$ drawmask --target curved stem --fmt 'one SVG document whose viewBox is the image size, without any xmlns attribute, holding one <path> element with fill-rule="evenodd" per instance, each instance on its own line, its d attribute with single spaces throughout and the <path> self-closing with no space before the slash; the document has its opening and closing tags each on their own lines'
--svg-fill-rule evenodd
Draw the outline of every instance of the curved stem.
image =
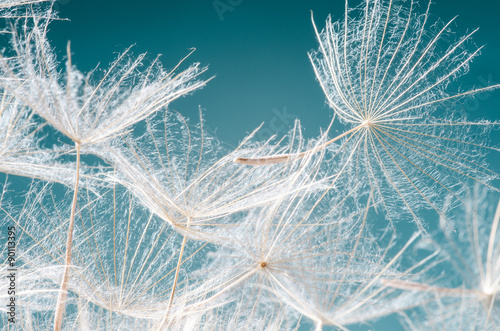
<svg viewBox="0 0 500 331">
<path fill-rule="evenodd" d="M 458 288 L 449 288 L 430 285 L 427 284 L 409 281 L 393 279 L 381 279 L 381 283 L 389 287 L 402 290 L 417 291 L 422 292 L 426 292 L 438 294 L 446 296 L 451 296 L 460 297 L 464 295 L 469 295 L 476 296 L 480 297 L 487 296 L 485 293 L 477 290 Z"/>
<path fill-rule="evenodd" d="M 301 159 L 307 155 L 315 153 L 323 149 L 327 146 L 336 141 L 348 135 L 357 131 L 363 127 L 365 127 L 370 124 L 366 121 L 361 124 L 351 129 L 328 141 L 323 144 L 304 152 L 287 154 L 265 156 L 261 157 L 239 157 L 234 160 L 234 162 L 246 165 L 258 166 L 265 165 L 269 165 L 283 163 L 289 161 L 293 161 Z"/>
<path fill-rule="evenodd" d="M 67 291 L 69 283 L 70 267 L 72 255 L 71 254 L 72 246 L 72 242 L 77 201 L 79 180 L 80 172 L 80 143 L 75 143 L 77 155 L 76 176 L 76 180 L 72 204 L 71 209 L 71 213 L 69 222 L 67 240 L 66 244 L 65 265 L 63 277 L 61 283 L 60 291 L 57 299 L 54 322 L 54 331 L 60 331 L 61 329 L 62 322 L 67 294 Z"/>
<path fill-rule="evenodd" d="M 184 234 L 182 243 L 176 270 L 173 287 L 172 288 L 171 295 L 169 301 L 168 307 L 166 312 L 159 324 L 156 330 L 160 330 L 164 327 L 167 322 L 168 317 L 172 306 L 174 297 L 180 269 L 182 262 L 183 252 L 186 244 L 187 238 Z M 188 225 L 189 227 L 189 223 L 188 221 Z"/>
</svg>

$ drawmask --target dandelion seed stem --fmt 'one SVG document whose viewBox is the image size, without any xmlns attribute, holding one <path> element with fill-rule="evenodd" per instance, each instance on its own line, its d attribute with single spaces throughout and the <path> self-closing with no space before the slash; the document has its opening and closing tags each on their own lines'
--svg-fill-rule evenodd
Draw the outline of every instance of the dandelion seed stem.
<svg viewBox="0 0 500 331">
<path fill-rule="evenodd" d="M 308 155 L 313 154 L 325 148 L 325 147 L 342 138 L 361 129 L 361 128 L 369 126 L 369 121 L 364 121 L 363 123 L 345 132 L 326 142 L 307 151 L 299 153 L 295 153 L 278 155 L 274 155 L 259 157 L 239 157 L 234 160 L 234 162 L 246 165 L 258 166 L 265 165 L 269 165 L 283 163 L 289 161 L 294 161 L 302 158 Z"/>
<path fill-rule="evenodd" d="M 62 319 L 63 317 L 69 281 L 70 269 L 72 254 L 71 255 L 74 223 L 77 202 L 79 178 L 80 174 L 80 143 L 76 142 L 75 144 L 77 156 L 76 167 L 76 179 L 74 192 L 68 229 L 68 232 L 66 245 L 65 264 L 63 278 L 62 278 L 60 290 L 57 301 L 56 306 L 54 321 L 54 331 L 61 331 Z"/>
<path fill-rule="evenodd" d="M 486 294 L 480 291 L 468 289 L 456 288 L 448 288 L 428 285 L 426 284 L 415 282 L 399 280 L 383 279 L 380 281 L 385 285 L 389 287 L 397 289 L 406 290 L 425 292 L 440 294 L 448 296 L 456 296 L 460 297 L 464 295 L 485 296 Z"/>
<path fill-rule="evenodd" d="M 494 286 L 490 286 L 497 280 L 494 279 L 495 277 L 493 270 L 496 266 L 492 265 L 493 256 L 493 252 L 496 240 L 496 236 L 500 218 L 500 200 L 499 200 L 496 211 L 494 217 L 492 226 L 490 231 L 490 235 L 487 253 L 486 272 L 486 286 L 487 286 L 486 290 L 493 291 L 494 293 Z"/>
<path fill-rule="evenodd" d="M 184 235 L 182 244 L 177 265 L 176 270 L 174 281 L 174 282 L 171 293 L 167 310 L 160 323 L 157 329 L 155 330 L 160 330 L 164 327 L 167 322 L 168 317 L 171 309 L 175 293 L 176 287 L 178 281 L 178 277 L 180 269 L 180 267 L 182 263 L 183 252 L 186 244 L 187 239 L 188 238 Z"/>
</svg>

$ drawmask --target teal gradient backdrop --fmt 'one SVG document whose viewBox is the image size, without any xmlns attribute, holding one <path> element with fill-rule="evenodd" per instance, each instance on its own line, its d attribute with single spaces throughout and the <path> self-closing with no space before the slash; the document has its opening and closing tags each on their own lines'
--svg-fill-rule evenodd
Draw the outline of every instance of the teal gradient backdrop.
<svg viewBox="0 0 500 331">
<path fill-rule="evenodd" d="M 204 89 L 174 103 L 172 107 L 193 119 L 197 118 L 198 106 L 203 107 L 207 126 L 217 133 L 218 139 L 235 146 L 249 132 L 265 121 L 262 138 L 273 132 L 279 134 L 292 125 L 294 117 L 301 119 L 307 137 L 315 137 L 330 121 L 332 113 L 325 104 L 324 95 L 316 80 L 306 52 L 318 47 L 311 21 L 311 10 L 319 30 L 330 13 L 334 21 L 342 18 L 344 11 L 344 0 L 323 1 L 203 0 L 168 1 L 152 0 L 139 1 L 119 0 L 60 0 L 57 4 L 61 17 L 70 20 L 53 23 L 50 35 L 62 58 L 65 56 L 66 44 L 70 39 L 74 62 L 82 72 L 90 70 L 99 63 L 105 68 L 119 52 L 134 44 L 134 55 L 148 51 L 151 59 L 162 53 L 162 63 L 171 68 L 195 46 L 196 50 L 187 61 L 209 65 L 209 70 L 205 77 L 216 76 Z M 500 83 L 500 39 L 498 35 L 500 28 L 500 3 L 492 0 L 439 0 L 431 5 L 431 15 L 447 21 L 457 15 L 456 25 L 452 27 L 458 36 L 478 27 L 480 28 L 473 40 L 478 45 L 485 45 L 481 55 L 474 61 L 468 75 L 459 79 L 463 88 L 479 87 L 485 80 Z M 472 118 L 498 119 L 498 106 L 500 102 L 500 92 L 464 107 Z M 421 1 L 420 7 L 426 7 L 427 1 Z M 351 1 L 350 6 L 360 2 Z"/>
</svg>

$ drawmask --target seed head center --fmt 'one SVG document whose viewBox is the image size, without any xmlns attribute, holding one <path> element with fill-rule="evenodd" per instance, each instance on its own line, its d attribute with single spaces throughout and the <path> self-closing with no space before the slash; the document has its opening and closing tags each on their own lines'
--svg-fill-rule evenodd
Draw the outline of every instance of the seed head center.
<svg viewBox="0 0 500 331">
<path fill-rule="evenodd" d="M 372 124 L 372 119 L 370 118 L 367 119 L 360 125 L 367 128 L 370 128 Z"/>
</svg>

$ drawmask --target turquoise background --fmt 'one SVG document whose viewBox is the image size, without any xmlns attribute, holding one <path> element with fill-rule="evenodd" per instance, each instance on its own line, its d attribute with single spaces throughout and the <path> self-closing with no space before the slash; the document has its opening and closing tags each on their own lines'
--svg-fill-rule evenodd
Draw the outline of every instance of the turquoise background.
<svg viewBox="0 0 500 331">
<path fill-rule="evenodd" d="M 332 112 L 325 104 L 324 95 L 315 77 L 306 52 L 317 48 L 310 10 L 314 12 L 315 23 L 321 29 L 328 14 L 332 14 L 334 20 L 341 19 L 344 12 L 344 1 L 305 1 L 221 0 L 229 9 L 219 15 L 212 0 L 161 1 L 157 0 L 134 1 L 126 0 L 105 1 L 99 0 L 60 0 L 57 4 L 61 17 L 71 20 L 52 23 L 50 36 L 62 59 L 66 52 L 66 42 L 71 39 L 73 61 L 81 71 L 90 70 L 98 64 L 105 69 L 118 53 L 133 44 L 134 55 L 148 51 L 151 59 L 161 53 L 164 67 L 171 68 L 195 46 L 197 51 L 186 62 L 199 62 L 210 67 L 204 77 L 216 76 L 204 89 L 174 103 L 172 107 L 194 120 L 198 118 L 198 106 L 203 107 L 207 126 L 224 142 L 235 145 L 249 132 L 265 121 L 263 137 L 273 133 L 284 133 L 293 123 L 293 118 L 299 118 L 304 126 L 306 137 L 316 137 L 331 119 Z M 461 77 L 462 88 L 480 87 L 484 79 L 500 83 L 500 39 L 498 35 L 500 28 L 500 5 L 498 1 L 438 0 L 431 7 L 431 15 L 447 20 L 459 15 L 453 30 L 460 36 L 473 29 L 480 27 L 473 40 L 479 45 L 486 45 L 480 57 L 476 58 L 467 77 Z M 500 96 L 499 92 L 466 108 L 472 118 L 497 119 Z M 285 107 L 287 116 L 279 117 Z M 357 5 L 360 1 L 350 1 Z M 420 5 L 426 7 L 426 1 Z"/>
<path fill-rule="evenodd" d="M 321 29 L 328 14 L 332 14 L 333 20 L 343 19 L 345 1 L 305 1 L 223 0 L 215 2 L 228 6 L 225 11 L 217 11 L 212 0 L 163 1 L 157 0 L 138 1 L 124 0 L 60 0 L 55 4 L 62 17 L 70 21 L 56 21 L 51 26 L 50 37 L 61 59 L 66 58 L 66 41 L 71 40 L 73 63 L 82 71 L 89 71 L 97 65 L 104 69 L 119 53 L 134 43 L 133 53 L 137 55 L 147 51 L 150 59 L 161 53 L 164 67 L 171 68 L 195 46 L 196 50 L 185 63 L 198 62 L 209 67 L 203 78 L 215 77 L 204 89 L 173 103 L 171 107 L 197 122 L 199 105 L 204 109 L 205 125 L 222 141 L 233 147 L 264 121 L 263 130 L 258 138 L 266 138 L 273 134 L 284 134 L 296 118 L 301 120 L 306 137 L 313 138 L 326 128 L 332 117 L 332 111 L 325 105 L 325 98 L 314 74 L 306 52 L 318 48 L 311 22 L 311 9 L 318 28 Z M 481 55 L 473 61 L 469 73 L 459 79 L 461 89 L 466 90 L 500 82 L 500 19 L 500 1 L 436 0 L 431 7 L 431 16 L 447 21 L 459 14 L 453 29 L 459 37 L 475 28 L 480 27 L 473 39 L 478 46 L 485 45 Z M 499 120 L 500 90 L 465 102 L 459 112 L 465 112 L 470 119 Z M 390 317 L 374 324 L 375 330 L 401 330 Z M 494 170 L 500 172 L 498 153 L 492 153 L 489 160 Z M 492 145 L 500 145 L 498 132 L 493 134 Z M 341 132 L 342 128 L 337 122 L 333 129 Z M 422 0 L 421 5 L 425 11 L 427 2 Z M 357 5 L 361 1 L 353 1 L 349 4 Z"/>
</svg>

